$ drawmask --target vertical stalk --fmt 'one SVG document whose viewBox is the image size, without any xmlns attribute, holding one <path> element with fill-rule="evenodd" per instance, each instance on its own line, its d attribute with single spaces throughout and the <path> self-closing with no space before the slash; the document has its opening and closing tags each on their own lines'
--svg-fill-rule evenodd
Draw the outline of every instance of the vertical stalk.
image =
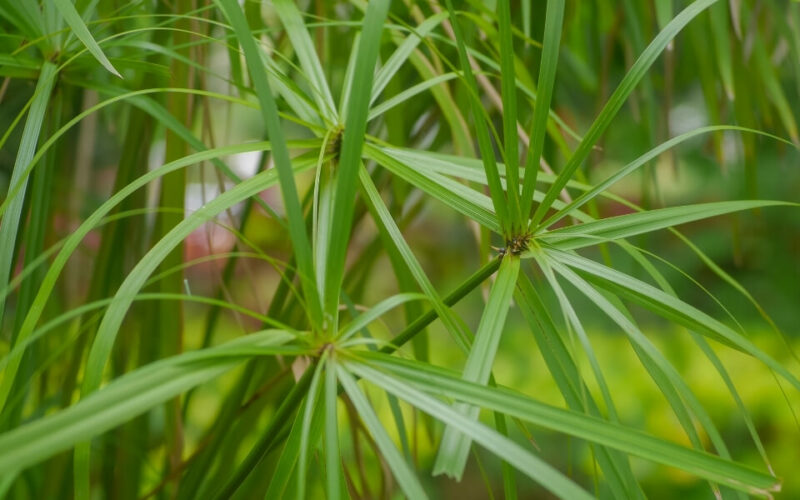
<svg viewBox="0 0 800 500">
<path fill-rule="evenodd" d="M 179 354 L 183 348 L 183 309 L 165 301 L 158 301 L 157 314 L 161 356 Z M 176 398 L 166 404 L 167 471 L 172 474 L 181 463 L 183 440 L 180 398 Z M 186 169 L 180 169 L 162 177 L 159 205 L 165 208 L 185 209 Z M 191 95 L 182 93 L 169 93 L 167 99 L 167 108 L 170 114 L 191 130 L 193 119 L 193 104 Z M 189 33 L 197 28 L 192 21 L 180 17 L 175 23 L 176 30 L 172 32 L 172 44 L 180 55 L 192 59 L 194 50 L 189 45 L 193 39 Z M 170 64 L 171 86 L 178 88 L 193 88 L 195 76 L 193 68 L 176 59 L 171 59 Z M 174 161 L 189 154 L 188 144 L 168 128 L 165 133 L 165 162 Z M 160 240 L 184 218 L 182 213 L 163 212 L 158 215 L 156 227 L 156 240 Z M 184 274 L 180 271 L 161 278 L 157 286 L 161 293 L 182 293 L 184 288 Z M 181 265 L 183 261 L 184 246 L 182 242 L 163 260 L 157 271 L 162 272 Z M 177 16 L 195 9 L 194 0 L 177 0 L 174 4 L 173 11 Z"/>
</svg>

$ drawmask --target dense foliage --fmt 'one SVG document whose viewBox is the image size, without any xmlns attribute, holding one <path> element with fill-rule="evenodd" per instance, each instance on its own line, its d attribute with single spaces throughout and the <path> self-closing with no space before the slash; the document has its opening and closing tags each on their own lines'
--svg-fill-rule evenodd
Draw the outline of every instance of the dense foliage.
<svg viewBox="0 0 800 500">
<path fill-rule="evenodd" d="M 800 442 L 800 427 L 792 420 L 800 389 L 796 338 L 800 321 L 797 115 L 800 101 L 800 4 L 758 0 L 545 1 L 244 1 L 0 0 L 0 177 L 4 186 L 0 218 L 0 498 L 384 498 L 429 496 L 623 498 L 685 494 L 722 497 L 769 496 L 797 464 L 780 451 Z M 759 414 L 765 401 L 791 425 L 779 425 Z M 799 478 L 787 477 L 784 492 L 800 494 Z M 765 373 L 768 381 L 755 396 L 749 389 Z"/>
</svg>

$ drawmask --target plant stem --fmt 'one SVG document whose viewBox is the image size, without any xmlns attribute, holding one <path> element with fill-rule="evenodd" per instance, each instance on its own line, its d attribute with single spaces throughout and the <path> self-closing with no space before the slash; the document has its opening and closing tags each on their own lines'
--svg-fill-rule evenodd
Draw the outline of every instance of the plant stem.
<svg viewBox="0 0 800 500">
<path fill-rule="evenodd" d="M 479 285 L 499 268 L 501 260 L 500 258 L 495 258 L 487 263 L 472 275 L 455 290 L 442 299 L 447 306 L 452 306 L 458 302 L 471 291 Z M 421 331 L 429 325 L 438 316 L 435 310 L 430 310 L 406 327 L 403 331 L 393 338 L 391 345 L 382 348 L 380 352 L 387 353 L 391 353 L 395 351 L 412 339 Z"/>
</svg>

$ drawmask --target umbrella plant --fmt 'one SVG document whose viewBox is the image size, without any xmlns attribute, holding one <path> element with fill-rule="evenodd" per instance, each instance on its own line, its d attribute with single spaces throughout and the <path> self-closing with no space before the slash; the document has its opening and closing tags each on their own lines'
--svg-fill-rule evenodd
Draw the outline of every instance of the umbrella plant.
<svg viewBox="0 0 800 500">
<path fill-rule="evenodd" d="M 797 6 L 762 6 L 780 34 L 763 38 L 753 2 L 691 1 L 613 3 L 436 1 L 256 2 L 236 0 L 152 2 L 46 0 L 0 3 L 2 99 L 16 105 L 0 144 L 13 160 L 0 210 L 0 347 L 0 492 L 13 498 L 108 497 L 240 498 L 434 496 L 434 476 L 462 478 L 469 463 L 491 455 L 501 464 L 503 495 L 515 499 L 522 480 L 563 498 L 646 496 L 632 457 L 682 471 L 705 482 L 707 492 L 724 498 L 779 491 L 781 471 L 773 471 L 754 423 L 719 352 L 732 349 L 765 365 L 791 393 L 800 390 L 798 375 L 729 320 L 678 295 L 661 265 L 671 254 L 648 246 L 644 235 L 665 230 L 770 319 L 753 296 L 676 227 L 738 211 L 796 211 L 794 202 L 760 200 L 752 189 L 745 198 L 665 207 L 648 178 L 656 163 L 697 138 L 705 140 L 722 163 L 725 135 L 742 138 L 749 187 L 756 181 L 757 137 L 796 152 L 797 132 L 789 98 L 769 57 L 781 43 L 798 61 Z M 683 434 L 680 443 L 631 424 L 614 403 L 619 388 L 607 383 L 608 364 L 596 354 L 587 307 L 621 333 L 667 403 Z M 588 124 L 577 124 L 553 105 L 576 66 L 575 39 L 592 26 L 583 8 L 621 19 L 620 35 L 630 56 Z M 712 363 L 763 463 L 738 461 L 699 395 L 641 322 L 642 311 L 664 319 Z M 459 284 L 446 286 L 425 267 L 409 228 L 428 206 L 452 215 L 451 223 L 467 230 L 480 263 L 461 270 Z M 668 137 L 659 131 L 659 99 L 669 99 L 671 79 L 658 88 L 652 72 L 682 57 L 697 57 L 699 81 L 714 123 Z M 538 353 L 563 401 L 556 406 L 502 384 L 493 374 L 510 315 L 524 318 L 531 360 Z M 604 178 L 592 170 L 606 133 L 630 102 L 636 103 L 649 148 Z M 66 196 L 54 196 L 59 183 L 87 179 L 85 139 L 98 151 L 109 133 L 118 144 L 111 190 L 98 200 L 82 200 L 77 183 Z M 551 431 L 586 444 L 592 458 L 581 474 L 568 473 L 529 439 L 532 429 Z M 230 292 L 249 261 L 271 266 L 276 276 L 260 309 L 237 303 Z M 186 240 L 211 227 L 236 239 L 232 250 L 188 259 Z M 261 140 L 224 142 L 218 124 L 250 112 L 264 129 Z M 186 212 L 188 184 L 208 171 L 219 179 L 219 194 Z M 220 263 L 209 295 L 192 293 L 186 274 L 210 261 Z M 476 326 L 465 320 L 456 304 L 480 289 L 484 294 Z M 625 199 L 610 189 L 632 177 L 644 179 L 642 200 Z M 384 256 L 391 292 L 366 285 L 375 261 Z M 246 153 L 258 156 L 256 173 L 244 175 L 231 160 Z M 459 363 L 445 364 L 430 351 L 434 341 L 451 346 Z M 216 401 L 197 419 L 203 387 L 216 387 Z M 275 245 L 253 241 L 253 224 L 267 224 Z M 188 305 L 205 312 L 201 328 L 189 331 Z M 247 334 L 224 333 L 227 316 L 239 318 Z M 760 68 L 759 85 L 744 82 L 744 64 Z M 419 446 L 432 450 L 430 464 L 419 460 Z M 96 131 L 99 118 L 114 124 L 111 131 Z M 603 210 L 610 202 L 625 209 L 616 215 Z M 59 217 L 70 231 L 54 231 Z"/>
</svg>

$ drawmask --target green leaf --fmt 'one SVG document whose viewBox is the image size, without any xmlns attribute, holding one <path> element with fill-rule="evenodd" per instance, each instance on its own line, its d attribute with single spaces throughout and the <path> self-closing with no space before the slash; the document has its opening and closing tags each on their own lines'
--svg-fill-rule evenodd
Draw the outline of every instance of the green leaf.
<svg viewBox="0 0 800 500">
<path fill-rule="evenodd" d="M 121 324 L 132 300 L 144 284 L 146 279 L 172 250 L 195 229 L 221 212 L 273 185 L 276 180 L 276 170 L 269 170 L 261 173 L 245 181 L 211 201 L 182 221 L 154 246 L 147 255 L 140 260 L 121 285 L 100 324 L 86 363 L 85 374 L 81 389 L 83 397 L 99 387 L 103 371 L 109 357 Z M 81 230 L 87 231 L 112 207 L 131 192 L 130 188 L 149 176 L 145 175 L 116 194 L 87 220 L 73 236 L 81 236 Z M 82 469 L 84 474 L 88 474 L 89 460 L 89 443 L 83 443 L 76 447 L 75 458 L 76 470 Z M 60 267 L 53 266 L 45 279 L 48 286 L 43 285 L 36 298 L 44 303 L 64 262 L 60 262 Z M 156 171 L 160 174 L 186 164 L 187 159 L 194 157 L 213 157 L 220 152 L 212 150 L 193 155 L 171 163 Z M 28 312 L 23 329 L 27 325 L 28 331 L 32 330 L 37 315 L 41 313 L 41 305 L 34 313 Z M 72 252 L 81 238 L 74 243 L 66 244 L 57 257 L 57 261 L 67 251 Z"/>
<path fill-rule="evenodd" d="M 444 303 L 397 226 L 383 202 L 367 171 L 362 167 L 360 174 L 362 189 L 365 194 L 366 202 L 376 224 L 386 231 L 410 272 L 433 306 L 436 312 L 455 342 L 467 353 L 470 341 L 468 332 L 462 331 L 454 314 Z"/>
<path fill-rule="evenodd" d="M 297 496 L 298 500 L 306 498 L 305 491 L 306 485 L 309 455 L 318 442 L 322 429 L 325 413 L 323 407 L 317 405 L 320 392 L 320 380 L 325 362 L 319 362 L 316 367 L 303 405 L 298 412 L 297 420 L 301 423 L 300 439 L 298 445 L 299 464 L 297 475 Z M 266 497 L 270 499 L 279 497 Z M 322 355 L 327 359 L 327 354 Z"/>
<path fill-rule="evenodd" d="M 565 5 L 564 0 L 548 0 L 546 13 L 542 55 L 537 86 L 537 95 L 530 135 L 530 147 L 528 151 L 525 169 L 525 176 L 521 199 L 521 213 L 526 223 L 530 214 L 539 166 L 542 155 L 556 73 Z"/>
<path fill-rule="evenodd" d="M 294 385 L 287 395 L 282 399 L 269 424 L 257 441 L 252 447 L 246 457 L 233 473 L 217 490 L 212 497 L 216 500 L 228 500 L 236 491 L 271 448 L 275 444 L 280 442 L 283 438 L 280 433 L 286 423 L 308 392 L 309 386 L 313 376 L 313 368 L 309 367 L 303 375 Z"/>
<path fill-rule="evenodd" d="M 644 282 L 586 258 L 553 249 L 547 252 L 548 256 L 568 266 L 576 269 L 594 278 L 593 282 L 614 293 L 630 300 L 666 318 L 704 335 L 744 352 L 761 361 L 793 385 L 800 391 L 800 381 L 778 362 L 758 348 L 749 340 L 714 318 L 692 306 Z"/>
<path fill-rule="evenodd" d="M 421 41 L 444 20 L 448 17 L 447 11 L 442 11 L 427 18 L 404 40 L 376 74 L 371 94 L 370 105 L 372 105 L 377 98 L 411 55 L 417 48 Z M 427 79 L 422 83 L 428 83 Z"/>
<path fill-rule="evenodd" d="M 370 121 L 385 113 L 389 110 L 404 103 L 413 97 L 444 82 L 451 80 L 460 76 L 456 73 L 450 72 L 427 79 L 405 90 L 375 106 L 371 109 L 367 120 Z"/>
<path fill-rule="evenodd" d="M 273 348 L 281 346 L 295 337 L 290 333 L 274 330 L 248 335 L 216 347 L 186 353 L 152 363 L 117 379 L 99 391 L 64 410 L 23 425 L 0 435 L 0 470 L 6 471 L 23 469 L 117 426 L 193 387 L 212 379 L 233 368 L 249 357 L 274 353 Z"/>
<path fill-rule="evenodd" d="M 409 499 L 428 499 L 425 491 L 411 468 L 392 441 L 364 394 L 359 388 L 354 378 L 342 366 L 337 366 L 338 377 L 343 387 L 358 413 L 362 421 L 374 439 L 383 457 L 386 461 L 400 487 Z"/>
<path fill-rule="evenodd" d="M 506 191 L 513 230 L 512 236 L 519 235 L 527 218 L 524 212 L 520 212 L 519 177 L 519 152 L 517 132 L 517 94 L 516 77 L 514 63 L 515 57 L 513 44 L 510 8 L 510 0 L 497 0 L 496 5 L 498 24 L 499 48 L 501 63 L 501 82 L 503 113 L 503 145 L 505 153 L 506 174 L 508 179 Z"/>
<path fill-rule="evenodd" d="M 165 165 L 147 173 L 114 194 L 78 227 L 64 243 L 62 248 L 53 260 L 19 331 L 18 342 L 22 342 L 34 331 L 57 280 L 73 252 L 77 249 L 84 237 L 101 222 L 112 209 L 138 189 L 166 173 L 224 155 L 263 150 L 268 147 L 270 143 L 262 142 L 218 148 L 197 153 Z M 276 178 L 274 171 L 266 171 L 244 182 L 207 205 L 204 210 L 195 213 L 161 242 L 161 250 L 153 249 L 166 254 L 193 230 L 211 218 L 238 202 L 275 184 Z M 0 407 L 2 407 L 15 378 L 22 352 L 20 355 L 12 358 L 0 384 Z M 137 276 L 133 271 L 128 277 L 129 280 L 136 280 L 136 287 L 140 288 L 150 273 L 156 268 L 159 262 L 143 259 L 139 264 L 139 269 L 147 267 L 146 273 Z M 122 294 L 123 298 L 118 293 L 117 300 L 113 304 L 121 308 L 115 321 L 121 322 L 124 312 L 136 295 L 136 291 L 129 295 Z M 296 167 L 299 172 L 314 165 L 313 158 L 311 161 L 297 162 Z M 116 335 L 116 330 L 112 328 L 110 336 Z"/>
<path fill-rule="evenodd" d="M 304 218 L 298 195 L 289 153 L 275 102 L 269 87 L 267 76 L 259 51 L 241 8 L 235 0 L 216 0 L 220 3 L 234 30 L 245 55 L 246 60 L 261 107 L 262 118 L 266 127 L 273 149 L 272 153 L 279 179 L 283 201 L 289 221 L 289 231 L 300 274 L 305 297 L 309 306 L 307 311 L 313 325 L 320 327 L 323 321 L 320 298 L 317 290 L 310 243 L 306 231 Z"/>
<path fill-rule="evenodd" d="M 653 231 L 729 213 L 763 207 L 774 206 L 796 206 L 792 203 L 775 201 L 743 200 L 707 203 L 652 210 L 617 216 L 565 227 L 538 235 L 537 239 L 561 250 L 571 250 L 608 241 L 618 240 Z"/>
<path fill-rule="evenodd" d="M 28 167 L 34 157 L 41 129 L 57 73 L 56 65 L 45 63 L 42 67 L 23 131 L 9 184 L 9 190 L 3 203 L 8 205 L 0 221 L 0 286 L 5 288 L 9 281 L 17 245 L 17 235 L 20 224 L 23 220 L 23 209 L 26 189 L 30 175 Z M 0 411 L 3 407 L 10 385 L 6 381 L 10 376 L 13 380 L 14 374 L 4 373 L 0 390 Z M 2 325 L 5 307 L 5 293 L 0 299 L 0 325 Z M 21 186 L 16 193 L 11 192 L 17 185 Z M 18 335 L 17 342 L 24 340 Z"/>
<path fill-rule="evenodd" d="M 488 382 L 494 360 L 500 340 L 507 315 L 511 305 L 511 300 L 520 268 L 520 261 L 516 256 L 508 255 L 502 259 L 497 278 L 490 291 L 486 306 L 481 317 L 477 332 L 464 369 L 463 379 L 485 385 Z M 460 480 L 467 460 L 471 442 L 470 436 L 460 433 L 456 428 L 447 427 L 442 439 L 434 468 L 434 474 L 445 473 Z M 457 405 L 457 411 L 472 420 L 476 420 L 480 411 L 479 407 L 463 405 Z"/>
<path fill-rule="evenodd" d="M 480 101 L 478 87 L 467 54 L 462 33 L 451 0 L 447 0 L 446 2 L 456 40 L 460 64 L 468 88 L 469 100 L 475 123 L 480 152 L 487 178 L 493 206 L 499 220 L 504 236 L 513 236 L 513 229 L 511 223 L 518 214 L 513 213 L 509 216 L 509 209 L 513 209 L 506 198 L 501 185 L 488 126 L 484 115 L 484 111 Z M 515 209 L 518 211 L 518 204 Z"/>
<path fill-rule="evenodd" d="M 428 298 L 425 295 L 416 293 L 401 293 L 385 299 L 372 307 L 367 311 L 361 314 L 350 323 L 344 326 L 339 334 L 339 341 L 344 341 L 392 309 L 404 303 L 415 300 L 423 300 Z"/>
<path fill-rule="evenodd" d="M 298 57 L 301 66 L 311 85 L 312 94 L 321 114 L 331 123 L 336 123 L 335 106 L 323 69 L 298 7 L 293 0 L 276 0 L 273 4 L 277 13 L 285 27 L 293 48 Z"/>
<path fill-rule="evenodd" d="M 366 144 L 364 150 L 364 154 L 366 158 L 374 160 L 383 167 L 464 215 L 485 227 L 495 232 L 501 232 L 500 224 L 492 209 L 491 201 L 483 194 L 460 183 L 442 176 L 425 167 L 425 160 L 420 158 L 417 163 L 399 161 L 383 152 L 379 148 Z"/>
<path fill-rule="evenodd" d="M 728 8 L 728 2 L 723 1 L 715 5 L 709 10 L 711 34 L 711 38 L 714 44 L 715 54 L 714 60 L 716 61 L 719 74 L 727 98 L 732 101 L 735 97 L 733 80 L 732 59 L 730 28 L 728 22 L 729 17 Z"/>
<path fill-rule="evenodd" d="M 345 259 L 353 217 L 355 196 L 358 183 L 358 172 L 361 161 L 370 95 L 383 25 L 389 6 L 389 0 L 375 0 L 369 2 L 363 22 L 361 37 L 358 44 L 358 51 L 348 105 L 340 155 L 335 181 L 336 186 L 330 234 L 337 236 L 329 239 L 328 262 L 325 278 L 324 299 L 324 306 L 328 328 L 336 328 L 340 290 L 345 268 Z"/>
<path fill-rule="evenodd" d="M 673 138 L 652 149 L 632 162 L 628 164 L 572 201 L 565 207 L 559 210 L 552 216 L 540 224 L 537 229 L 548 227 L 567 216 L 605 191 L 612 185 L 665 152 L 687 140 L 705 133 L 727 131 L 735 131 L 746 132 L 765 136 L 792 146 L 792 143 L 774 135 L 753 129 L 742 127 L 726 125 L 701 127 Z"/>
<path fill-rule="evenodd" d="M 589 155 L 594 145 L 605 131 L 633 90 L 660 54 L 677 34 L 697 15 L 717 0 L 696 0 L 689 5 L 674 18 L 654 39 L 639 57 L 609 99 L 562 170 L 557 179 L 546 193 L 546 197 L 538 206 L 531 222 L 531 227 L 536 227 L 575 171 Z"/>
<path fill-rule="evenodd" d="M 97 388 L 117 333 L 131 302 L 143 285 L 148 277 L 168 253 L 193 231 L 208 220 L 239 202 L 274 185 L 277 177 L 275 170 L 267 170 L 228 190 L 193 213 L 174 228 L 155 245 L 137 264 L 128 274 L 115 296 L 98 328 L 98 332 L 88 358 L 82 393 L 87 394 Z M 168 165 L 172 167 L 185 163 L 188 158 L 219 154 L 219 150 L 212 150 L 193 155 Z M 127 192 L 127 188 L 117 193 L 116 197 Z M 91 216 L 84 224 L 92 222 Z M 302 165 L 298 161 L 297 168 Z M 231 148 L 221 148 L 227 150 Z"/>
<path fill-rule="evenodd" d="M 705 409 L 675 368 L 637 326 L 634 319 L 616 296 L 600 293 L 573 271 L 559 263 L 552 262 L 553 267 L 623 330 L 630 340 L 635 353 L 672 408 L 681 425 L 695 448 L 703 449 L 703 444 L 692 419 L 692 413 L 706 431 L 712 443 L 723 458 L 729 459 L 730 455 L 726 445 L 715 425 Z M 712 489 L 717 488 L 712 483 Z"/>
<path fill-rule="evenodd" d="M 122 78 L 122 76 L 114 67 L 108 59 L 92 36 L 83 20 L 70 0 L 53 0 L 53 2 L 60 13 L 73 32 L 84 45 L 86 48 L 105 69 L 116 76 Z"/>
<path fill-rule="evenodd" d="M 474 147 L 470 130 L 464 117 L 447 85 L 442 83 L 431 87 L 431 93 L 443 115 L 448 125 L 452 135 L 454 146 L 454 150 L 460 154 L 474 154 Z M 412 52 L 409 60 L 416 70 L 423 81 L 428 81 L 443 74 L 420 51 Z"/>
<path fill-rule="evenodd" d="M 324 426 L 325 455 L 326 477 L 326 495 L 328 499 L 335 500 L 339 498 L 342 486 L 341 480 L 342 476 L 339 448 L 337 414 L 337 390 L 336 361 L 329 357 L 325 364 L 325 375 L 324 398 L 325 405 Z"/>
<path fill-rule="evenodd" d="M 554 323 L 545 305 L 528 277 L 524 273 L 519 276 L 515 297 L 520 306 L 520 310 L 528 323 L 542 353 L 543 358 L 568 406 L 572 410 L 586 413 L 594 417 L 601 418 L 600 410 L 583 380 L 577 365 Z M 618 498 L 644 498 L 626 456 L 618 451 L 599 445 L 595 450 L 595 456 L 612 492 Z M 605 402 L 613 422 L 613 402 Z"/>
<path fill-rule="evenodd" d="M 588 499 L 593 498 L 572 481 L 554 468 L 500 433 L 465 416 L 457 410 L 393 377 L 387 375 L 364 364 L 356 363 L 348 363 L 344 365 L 354 373 L 415 406 L 422 411 L 442 421 L 461 432 L 469 435 L 478 443 L 557 496 L 570 499 Z M 496 389 L 486 389 L 492 393 L 497 393 Z"/>
<path fill-rule="evenodd" d="M 368 364 L 384 370 L 426 392 L 449 397 L 518 418 L 527 422 L 613 448 L 650 461 L 677 468 L 740 490 L 763 495 L 779 489 L 778 479 L 741 464 L 735 463 L 705 452 L 691 449 L 654 437 L 632 428 L 569 410 L 557 408 L 534 400 L 529 397 L 502 387 L 490 388 L 460 379 L 455 373 L 418 362 L 410 362 L 382 354 L 364 353 L 362 356 Z M 348 365 L 352 371 L 426 411 L 434 407 L 426 402 L 422 404 L 408 399 L 395 388 L 400 383 L 388 383 L 389 378 L 376 369 L 368 368 L 364 365 L 352 363 Z M 442 419 L 451 415 L 443 413 L 434 415 Z"/>
<path fill-rule="evenodd" d="M 308 404 L 309 400 L 307 397 L 303 401 L 295 418 L 291 429 L 274 470 L 273 477 L 265 494 L 265 498 L 286 498 L 288 494 L 287 490 L 292 478 L 295 477 L 295 469 L 300 451 L 300 446 L 301 434 L 303 430 L 303 418 L 304 410 Z M 316 418 L 314 423 L 318 424 L 318 429 L 317 439 L 321 434 L 321 418 Z M 321 414 L 318 408 L 314 415 L 316 417 Z"/>
<path fill-rule="evenodd" d="M 754 40 L 754 51 L 753 58 L 758 72 L 759 78 L 764 87 L 767 96 L 776 109 L 785 129 L 796 146 L 800 143 L 800 138 L 798 135 L 798 127 L 795 118 L 795 114 L 782 88 L 777 70 L 779 67 L 774 64 L 770 59 L 764 41 L 759 38 Z"/>
</svg>

